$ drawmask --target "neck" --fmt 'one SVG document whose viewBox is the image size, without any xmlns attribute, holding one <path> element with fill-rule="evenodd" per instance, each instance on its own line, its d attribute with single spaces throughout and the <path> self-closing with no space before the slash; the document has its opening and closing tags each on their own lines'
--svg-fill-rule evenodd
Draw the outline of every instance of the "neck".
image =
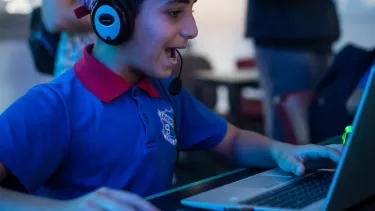
<svg viewBox="0 0 375 211">
<path fill-rule="evenodd" d="M 127 63 L 126 59 L 124 59 L 124 55 L 127 55 L 118 48 L 101 43 L 101 41 L 99 41 L 95 43 L 95 44 L 92 51 L 92 55 L 109 69 L 116 74 L 122 77 L 124 80 L 133 85 L 137 83 L 143 76 L 143 73 L 139 71 L 139 70 L 135 68 L 131 68 Z"/>
</svg>

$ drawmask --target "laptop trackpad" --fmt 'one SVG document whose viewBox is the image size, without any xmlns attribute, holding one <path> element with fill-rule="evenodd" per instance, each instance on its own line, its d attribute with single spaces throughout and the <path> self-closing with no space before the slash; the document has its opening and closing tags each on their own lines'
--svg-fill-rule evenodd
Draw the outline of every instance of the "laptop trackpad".
<svg viewBox="0 0 375 211">
<path fill-rule="evenodd" d="M 258 189 L 259 188 L 264 189 L 268 189 L 287 182 L 293 179 L 293 177 L 276 176 L 270 175 L 257 175 L 252 177 L 236 182 L 231 184 L 230 186 L 234 187 L 247 188 L 254 188 Z"/>
</svg>

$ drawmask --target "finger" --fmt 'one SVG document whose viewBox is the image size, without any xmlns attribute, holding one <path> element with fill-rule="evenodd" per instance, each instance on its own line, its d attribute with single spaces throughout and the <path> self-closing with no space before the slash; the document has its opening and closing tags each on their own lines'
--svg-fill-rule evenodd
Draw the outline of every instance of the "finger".
<svg viewBox="0 0 375 211">
<path fill-rule="evenodd" d="M 341 154 L 338 150 L 335 149 L 330 147 L 313 145 L 314 146 L 309 146 L 302 148 L 302 155 L 308 156 L 307 157 L 307 159 L 312 159 L 317 160 L 321 159 L 328 158 L 337 163 L 340 160 Z"/>
<path fill-rule="evenodd" d="M 109 189 L 105 189 L 100 191 L 108 196 L 107 197 L 113 198 L 114 199 L 120 202 L 127 204 L 131 206 L 136 210 L 149 211 L 159 211 L 157 208 L 150 203 L 139 196 L 138 195 L 127 192 L 120 191 L 118 190 Z"/>
<path fill-rule="evenodd" d="M 302 176 L 305 172 L 305 168 L 301 161 L 294 156 L 289 156 L 282 160 L 280 161 L 279 165 L 281 169 L 287 172 L 291 172 L 298 176 Z"/>
<path fill-rule="evenodd" d="M 341 153 L 344 147 L 344 145 L 342 144 L 330 144 L 332 145 L 327 145 L 327 147 L 335 149 Z"/>
<path fill-rule="evenodd" d="M 341 152 L 338 148 L 338 146 L 335 146 L 331 147 L 324 147 L 323 151 L 324 149 L 328 155 L 328 156 L 325 157 L 328 158 L 337 163 L 340 161 L 341 156 Z M 333 148 L 334 147 L 336 148 Z"/>
<path fill-rule="evenodd" d="M 303 164 L 308 160 L 306 156 L 304 155 L 299 155 L 301 156 L 297 156 L 296 158 L 299 162 Z"/>
</svg>

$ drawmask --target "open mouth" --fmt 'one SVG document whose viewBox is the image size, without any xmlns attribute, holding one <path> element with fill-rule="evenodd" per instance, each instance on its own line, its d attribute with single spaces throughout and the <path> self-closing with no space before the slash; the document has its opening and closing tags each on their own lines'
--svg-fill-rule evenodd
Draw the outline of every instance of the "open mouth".
<svg viewBox="0 0 375 211">
<path fill-rule="evenodd" d="M 169 59 L 175 60 L 176 58 L 176 48 L 167 48 L 165 49 L 166 55 L 167 55 Z"/>
</svg>

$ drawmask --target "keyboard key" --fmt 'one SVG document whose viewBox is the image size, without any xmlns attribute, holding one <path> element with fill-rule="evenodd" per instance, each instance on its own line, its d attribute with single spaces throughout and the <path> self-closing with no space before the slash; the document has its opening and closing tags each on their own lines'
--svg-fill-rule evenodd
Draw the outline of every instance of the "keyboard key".
<svg viewBox="0 0 375 211">
<path fill-rule="evenodd" d="M 284 186 L 257 196 L 249 200 L 243 202 L 242 204 L 257 206 L 272 207 L 298 209 L 302 208 L 324 198 L 328 193 L 329 188 L 333 178 L 334 172 L 326 172 L 322 171 L 320 172 L 316 172 L 308 176 L 304 177 L 296 181 Z"/>
</svg>

